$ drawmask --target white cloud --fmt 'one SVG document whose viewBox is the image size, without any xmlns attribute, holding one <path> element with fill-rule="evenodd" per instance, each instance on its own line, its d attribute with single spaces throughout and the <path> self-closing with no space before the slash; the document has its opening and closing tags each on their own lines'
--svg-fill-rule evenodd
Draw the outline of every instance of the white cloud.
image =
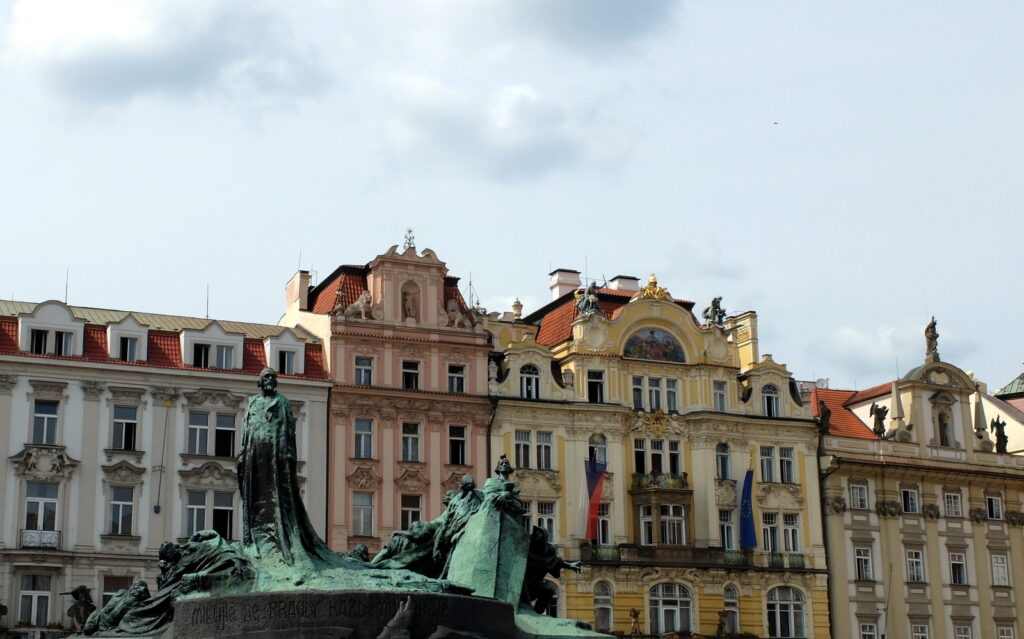
<svg viewBox="0 0 1024 639">
<path fill-rule="evenodd" d="M 327 77 L 318 64 L 316 53 L 295 39 L 286 15 L 257 4 L 195 0 L 186 3 L 163 0 L 140 1 L 106 0 L 85 3 L 74 0 L 18 0 L 12 7 L 5 36 L 0 44 L 4 62 L 30 79 L 40 81 L 59 95 L 94 103 L 121 103 L 143 95 L 189 96 L 199 94 L 225 94 L 252 97 L 288 97 L 314 95 L 326 88 Z"/>
</svg>

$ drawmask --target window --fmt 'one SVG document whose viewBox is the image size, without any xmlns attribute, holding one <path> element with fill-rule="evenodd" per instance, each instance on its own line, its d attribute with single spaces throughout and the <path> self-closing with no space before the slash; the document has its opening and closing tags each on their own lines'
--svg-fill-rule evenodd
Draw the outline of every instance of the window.
<svg viewBox="0 0 1024 639">
<path fill-rule="evenodd" d="M 235 416 L 232 414 L 217 414 L 215 422 L 215 431 L 214 454 L 220 457 L 235 457 L 234 447 L 235 439 Z"/>
<path fill-rule="evenodd" d="M 594 434 L 589 437 L 588 444 L 588 458 L 593 461 L 607 465 L 607 438 L 602 434 Z"/>
<path fill-rule="evenodd" d="M 201 368 L 209 368 L 210 362 L 210 344 L 203 344 L 197 343 L 193 345 L 193 366 Z"/>
<path fill-rule="evenodd" d="M 868 509 L 868 487 L 866 484 L 858 483 L 850 483 L 849 488 L 851 509 L 862 510 Z"/>
<path fill-rule="evenodd" d="M 997 628 L 997 639 L 1014 639 L 1014 628 L 1011 626 L 1003 626 Z"/>
<path fill-rule="evenodd" d="M 355 426 L 354 458 L 362 459 L 373 459 L 373 421 L 370 419 L 355 419 Z"/>
<path fill-rule="evenodd" d="M 992 570 L 992 584 L 996 586 L 1010 586 L 1010 580 L 1008 566 L 1008 559 L 1006 554 L 995 554 L 991 556 Z"/>
<path fill-rule="evenodd" d="M 1002 498 L 999 496 L 988 496 L 986 498 L 987 514 L 989 519 L 996 520 L 1003 520 L 1003 511 Z"/>
<path fill-rule="evenodd" d="M 784 550 L 788 552 L 795 553 L 800 552 L 799 514 L 793 513 L 783 513 L 783 532 Z"/>
<path fill-rule="evenodd" d="M 34 415 L 33 420 L 32 443 L 37 444 L 48 444 L 52 445 L 56 443 L 57 420 L 58 410 L 58 402 L 41 400 L 34 400 Z"/>
<path fill-rule="evenodd" d="M 652 411 L 656 411 L 661 410 L 662 406 L 661 397 L 662 393 L 661 382 L 661 378 L 655 377 L 648 377 L 647 380 L 649 403 L 649 409 Z"/>
<path fill-rule="evenodd" d="M 681 460 L 680 443 L 677 441 L 669 441 L 669 473 L 678 476 L 682 474 L 681 465 Z"/>
<path fill-rule="evenodd" d="M 598 505 L 598 520 L 597 531 L 598 537 L 596 541 L 598 545 L 612 545 L 612 540 L 610 507 L 610 503 L 602 503 Z"/>
<path fill-rule="evenodd" d="M 923 552 L 920 550 L 906 550 L 907 578 L 908 582 L 920 583 L 925 581 L 924 572 Z"/>
<path fill-rule="evenodd" d="M 26 509 L 25 530 L 56 531 L 56 519 L 58 500 L 58 483 L 26 482 Z"/>
<path fill-rule="evenodd" d="M 131 406 L 115 406 L 114 408 L 112 448 L 120 450 L 135 451 L 136 447 L 137 407 Z"/>
<path fill-rule="evenodd" d="M 595 623 L 595 629 L 599 632 L 609 633 L 612 629 L 613 609 L 613 604 L 611 586 L 606 582 L 602 581 L 595 584 L 594 589 Z"/>
<path fill-rule="evenodd" d="M 537 468 L 549 470 L 552 468 L 552 432 L 537 432 L 537 443 L 536 448 L 537 464 Z"/>
<path fill-rule="evenodd" d="M 911 624 L 911 639 L 929 639 L 929 633 L 927 624 Z"/>
<path fill-rule="evenodd" d="M 373 493 L 361 492 L 355 492 L 353 495 L 353 515 L 352 528 L 354 536 L 370 537 L 373 533 Z"/>
<path fill-rule="evenodd" d="M 134 580 L 132 576 L 118 576 L 104 575 L 103 580 L 102 605 L 106 605 L 118 592 L 131 586 Z"/>
<path fill-rule="evenodd" d="M 875 623 L 860 623 L 860 639 L 878 639 L 877 626 Z"/>
<path fill-rule="evenodd" d="M 726 382 L 722 381 L 713 381 L 713 407 L 716 412 L 726 412 L 727 408 L 727 397 Z"/>
<path fill-rule="evenodd" d="M 954 585 L 967 585 L 968 581 L 967 574 L 966 558 L 964 553 L 958 552 L 950 552 L 949 555 L 951 582 Z"/>
<path fill-rule="evenodd" d="M 372 371 L 373 357 L 355 357 L 355 376 L 354 383 L 357 385 L 368 386 L 372 386 Z"/>
<path fill-rule="evenodd" d="M 531 431 L 516 430 L 514 435 L 515 439 L 515 455 L 517 468 L 530 468 Z"/>
<path fill-rule="evenodd" d="M 946 517 L 962 517 L 962 509 L 961 494 L 958 492 L 948 492 L 944 494 L 945 514 Z"/>
<path fill-rule="evenodd" d="M 133 487 L 111 486 L 110 517 L 108 531 L 110 535 L 132 535 L 134 492 Z"/>
<path fill-rule="evenodd" d="M 414 522 L 421 520 L 421 495 L 403 495 L 401 497 L 401 511 L 400 522 L 401 530 L 410 530 Z"/>
<path fill-rule="evenodd" d="M 207 455 L 207 449 L 209 429 L 209 414 L 204 412 L 189 411 L 187 452 L 190 454 L 203 455 Z"/>
<path fill-rule="evenodd" d="M 633 405 L 634 409 L 639 411 L 644 409 L 644 392 L 643 377 L 639 376 L 632 376 L 632 389 Z"/>
<path fill-rule="evenodd" d="M 724 629 L 726 633 L 739 633 L 739 598 L 738 589 L 732 585 L 726 585 L 723 590 L 723 608 L 725 612 Z"/>
<path fill-rule="evenodd" d="M 653 544 L 653 525 L 652 506 L 643 504 L 640 508 L 640 534 L 641 538 L 640 543 L 643 545 L 649 545 Z"/>
<path fill-rule="evenodd" d="M 901 504 L 903 512 L 909 514 L 915 514 L 919 512 L 919 496 L 917 488 L 903 488 L 900 490 L 901 496 Z"/>
<path fill-rule="evenodd" d="M 654 439 L 649 443 L 651 444 L 650 467 L 651 473 L 660 473 L 664 471 L 663 459 L 664 445 L 664 441 L 659 439 Z"/>
<path fill-rule="evenodd" d="M 528 364 L 520 367 L 520 393 L 522 398 L 531 399 L 539 399 L 539 371 L 535 366 Z"/>
<path fill-rule="evenodd" d="M 768 417 L 780 417 L 779 391 L 777 387 L 773 385 L 766 385 L 762 387 L 763 410 L 763 414 Z"/>
<path fill-rule="evenodd" d="M 465 366 L 461 365 L 448 365 L 448 393 L 465 393 Z"/>
<path fill-rule="evenodd" d="M 119 357 L 120 361 L 133 362 L 137 361 L 137 349 L 138 339 L 134 337 L 120 337 L 119 342 Z"/>
<path fill-rule="evenodd" d="M 416 423 L 402 423 L 402 461 L 409 462 L 420 462 L 419 448 L 420 432 L 420 425 Z"/>
<path fill-rule="evenodd" d="M 604 371 L 588 371 L 587 376 L 587 395 L 589 403 L 604 403 Z"/>
<path fill-rule="evenodd" d="M 684 545 L 686 542 L 686 527 L 684 506 L 680 505 L 660 505 L 660 513 L 661 543 L 668 545 Z"/>
<path fill-rule="evenodd" d="M 234 492 L 214 492 L 213 499 L 213 528 L 223 539 L 228 540 L 234 539 L 233 531 L 234 509 Z"/>
<path fill-rule="evenodd" d="M 651 634 L 658 635 L 672 632 L 689 633 L 691 626 L 691 598 L 689 590 L 682 585 L 671 583 L 662 583 L 653 587 L 650 592 L 650 617 Z"/>
<path fill-rule="evenodd" d="M 453 425 L 449 427 L 449 463 L 455 465 L 467 465 L 466 439 L 466 427 Z"/>
<path fill-rule="evenodd" d="M 769 637 L 776 638 L 796 638 L 805 637 L 803 595 L 793 587 L 785 586 L 772 589 L 768 594 L 768 602 L 767 606 Z"/>
<path fill-rule="evenodd" d="M 787 447 L 779 447 L 779 474 L 781 483 L 796 483 L 795 467 L 794 462 L 794 449 Z"/>
<path fill-rule="evenodd" d="M 402 361 L 402 388 L 406 390 L 417 390 L 419 387 L 419 362 L 413 361 Z"/>
<path fill-rule="evenodd" d="M 721 480 L 730 479 L 730 452 L 728 444 L 724 443 L 720 443 L 716 445 L 716 468 L 717 478 Z"/>
<path fill-rule="evenodd" d="M 775 475 L 774 471 L 775 465 L 775 451 L 774 447 L 766 446 L 760 446 L 760 459 L 761 483 L 771 483 L 775 481 Z"/>
<path fill-rule="evenodd" d="M 280 350 L 278 353 L 278 374 L 291 375 L 295 374 L 295 352 L 288 350 Z"/>
<path fill-rule="evenodd" d="M 73 335 L 71 332 L 55 331 L 54 354 L 58 356 L 69 356 L 73 355 L 72 344 Z"/>
<path fill-rule="evenodd" d="M 666 411 L 673 413 L 678 412 L 678 382 L 674 379 L 666 379 Z"/>
<path fill-rule="evenodd" d="M 30 336 L 30 352 L 33 354 L 47 354 L 47 349 L 48 331 L 44 330 L 32 329 Z"/>
<path fill-rule="evenodd" d="M 763 551 L 771 553 L 778 553 L 780 548 L 779 541 L 778 513 L 762 513 L 762 539 Z"/>
<path fill-rule="evenodd" d="M 18 623 L 34 627 L 42 628 L 46 627 L 49 621 L 49 603 L 50 599 L 51 579 L 50 575 L 21 575 L 21 581 Z"/>
<path fill-rule="evenodd" d="M 957 625 L 959 626 L 954 626 L 954 635 L 955 639 L 972 639 L 972 628 L 969 626 L 961 626 Z"/>
<path fill-rule="evenodd" d="M 646 457 L 646 440 L 638 438 L 634 440 L 634 471 L 639 474 L 647 474 Z"/>
<path fill-rule="evenodd" d="M 856 579 L 860 581 L 873 581 L 873 573 L 872 552 L 870 548 L 855 548 L 855 559 Z"/>
<path fill-rule="evenodd" d="M 221 369 L 229 369 L 233 368 L 233 346 L 227 345 L 216 345 L 216 368 Z"/>
<path fill-rule="evenodd" d="M 187 491 L 186 498 L 186 507 L 185 536 L 189 537 L 198 531 L 207 529 L 206 520 L 206 491 Z"/>
<path fill-rule="evenodd" d="M 537 502 L 537 520 L 536 525 L 546 529 L 548 533 L 548 541 L 554 544 L 557 537 L 556 533 L 555 502 Z"/>
<path fill-rule="evenodd" d="M 719 510 L 719 522 L 720 536 L 723 549 L 727 551 L 735 550 L 735 537 L 734 514 L 734 510 Z"/>
<path fill-rule="evenodd" d="M 531 533 L 533 524 L 532 517 L 532 502 L 528 501 L 522 501 L 523 509 L 521 515 L 521 521 L 525 529 Z"/>
</svg>

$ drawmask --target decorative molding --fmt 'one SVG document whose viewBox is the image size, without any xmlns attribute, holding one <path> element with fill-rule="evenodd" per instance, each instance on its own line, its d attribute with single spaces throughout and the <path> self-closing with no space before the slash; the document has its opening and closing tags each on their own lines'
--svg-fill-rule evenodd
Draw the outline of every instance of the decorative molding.
<svg viewBox="0 0 1024 639">
<path fill-rule="evenodd" d="M 146 470 L 144 467 L 136 466 L 125 460 L 121 460 L 114 464 L 101 466 L 104 476 L 104 481 L 108 483 L 112 483 L 128 485 L 140 485 Z"/>
<path fill-rule="evenodd" d="M 799 484 L 779 483 L 763 483 L 759 485 L 759 493 L 757 497 L 758 503 L 763 506 L 776 507 L 780 507 L 786 509 L 795 509 L 802 508 L 804 501 Z"/>
<path fill-rule="evenodd" d="M 925 504 L 922 508 L 922 514 L 926 519 L 930 519 L 935 520 L 939 519 L 941 515 L 941 511 L 938 505 L 934 504 Z"/>
<path fill-rule="evenodd" d="M 55 482 L 69 479 L 80 463 L 69 456 L 65 446 L 59 446 L 36 444 L 25 444 L 24 451 L 10 459 L 14 463 L 16 475 L 28 481 Z"/>
<path fill-rule="evenodd" d="M 213 404 L 219 404 L 225 407 L 235 409 L 239 408 L 246 397 L 242 395 L 237 395 L 228 391 L 218 390 L 203 389 L 193 392 L 185 392 L 184 395 L 189 406 L 203 406 Z"/>
<path fill-rule="evenodd" d="M 372 357 L 377 355 L 377 350 L 371 346 L 369 342 L 364 340 L 360 342 L 351 349 L 355 354 L 363 356 L 368 356 Z"/>
<path fill-rule="evenodd" d="M 413 345 L 408 345 L 400 351 L 400 356 L 406 360 L 422 360 L 423 356 L 421 350 L 417 347 Z M 420 371 L 421 375 L 424 371 Z"/>
<path fill-rule="evenodd" d="M 104 450 L 107 462 L 115 462 L 121 460 L 134 460 L 134 463 L 140 464 L 145 454 L 145 451 L 139 450 L 129 450 L 106 448 Z"/>
<path fill-rule="evenodd" d="M 723 507 L 735 507 L 737 504 L 736 480 L 725 479 L 723 480 L 716 480 L 715 491 L 715 500 L 717 505 Z"/>
<path fill-rule="evenodd" d="M 36 380 L 29 380 L 33 390 L 29 394 L 29 398 L 54 400 L 59 401 L 66 399 L 65 391 L 67 384 L 66 382 L 59 382 Z"/>
<path fill-rule="evenodd" d="M 154 398 L 154 399 L 168 406 L 172 405 L 180 396 L 178 389 L 171 387 L 151 387 L 150 392 Z"/>
<path fill-rule="evenodd" d="M 559 472 L 554 470 L 526 469 L 517 469 L 513 477 L 522 495 L 532 497 L 560 497 L 561 485 Z"/>
<path fill-rule="evenodd" d="M 140 406 L 144 405 L 143 395 L 147 392 L 145 388 L 114 386 L 110 386 L 111 397 L 108 402 L 109 404 L 124 405 Z"/>
<path fill-rule="evenodd" d="M 881 516 L 886 517 L 896 517 L 902 514 L 902 508 L 900 502 L 892 500 L 888 500 L 886 501 L 878 501 L 876 504 L 876 513 Z"/>
<path fill-rule="evenodd" d="M 968 514 L 974 523 L 981 523 L 988 520 L 988 516 L 987 511 L 983 508 L 973 508 L 969 510 Z"/>
<path fill-rule="evenodd" d="M 395 486 L 402 491 L 412 493 L 424 493 L 430 482 L 428 478 L 421 468 L 417 465 L 400 465 L 401 472 L 394 480 Z"/>
<path fill-rule="evenodd" d="M 13 388 L 16 384 L 18 380 L 18 377 L 14 375 L 0 375 L 0 394 L 7 395 L 12 394 Z"/>
<path fill-rule="evenodd" d="M 374 467 L 366 465 L 358 465 L 352 473 L 347 476 L 348 481 L 354 488 L 362 490 L 372 489 L 376 489 L 380 487 L 382 483 L 382 479 L 377 473 Z"/>
<path fill-rule="evenodd" d="M 1004 517 L 1008 524 L 1012 526 L 1019 526 L 1024 525 L 1024 512 L 1018 511 L 1006 511 Z"/>
<path fill-rule="evenodd" d="M 178 474 L 183 480 L 183 485 L 207 488 L 219 488 L 228 485 L 233 486 L 237 484 L 237 475 L 234 470 L 226 468 L 216 461 L 208 461 L 200 466 L 185 470 L 180 470 Z"/>
<path fill-rule="evenodd" d="M 824 498 L 823 503 L 823 507 L 826 513 L 831 514 L 841 514 L 845 513 L 847 509 L 846 497 L 838 496 Z"/>
<path fill-rule="evenodd" d="M 444 491 L 457 490 L 460 488 L 462 477 L 467 474 L 468 468 L 463 472 L 459 472 L 456 470 L 450 470 L 448 475 L 441 485 Z"/>
<path fill-rule="evenodd" d="M 102 382 L 91 380 L 83 380 L 80 383 L 85 399 L 91 401 L 98 401 L 102 396 L 106 388 Z"/>
</svg>

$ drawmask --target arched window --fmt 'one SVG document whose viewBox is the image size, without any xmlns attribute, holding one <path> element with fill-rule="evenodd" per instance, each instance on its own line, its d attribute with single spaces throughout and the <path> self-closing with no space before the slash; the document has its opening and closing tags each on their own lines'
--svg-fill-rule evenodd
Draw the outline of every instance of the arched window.
<svg viewBox="0 0 1024 639">
<path fill-rule="evenodd" d="M 768 636 L 774 638 L 800 638 L 805 637 L 804 624 L 804 598 L 800 591 L 788 586 L 773 588 L 768 594 L 767 610 L 768 622 Z"/>
<path fill-rule="evenodd" d="M 610 585 L 606 582 L 602 581 L 596 583 L 594 587 L 595 629 L 599 632 L 611 633 L 613 624 L 613 606 L 612 591 Z"/>
<path fill-rule="evenodd" d="M 739 633 L 739 600 L 738 591 L 736 587 L 732 585 L 726 585 L 723 592 L 723 608 L 726 614 L 725 619 L 725 631 L 728 633 Z"/>
<path fill-rule="evenodd" d="M 605 464 L 607 463 L 607 438 L 602 434 L 598 433 L 590 436 L 588 443 L 588 456 L 590 460 Z"/>
<path fill-rule="evenodd" d="M 769 384 L 762 387 L 763 409 L 763 415 L 770 417 L 777 417 L 780 415 L 779 392 L 778 388 L 773 385 Z"/>
<path fill-rule="evenodd" d="M 724 443 L 720 443 L 716 445 L 716 463 L 717 479 L 730 479 L 730 453 L 728 444 Z"/>
<path fill-rule="evenodd" d="M 657 635 L 672 632 L 689 633 L 691 626 L 691 596 L 689 590 L 684 586 L 673 583 L 662 583 L 653 587 L 650 592 L 650 619 L 651 633 Z"/>
<path fill-rule="evenodd" d="M 539 371 L 537 367 L 528 363 L 520 368 L 521 397 L 528 399 L 535 399 L 539 398 Z"/>
</svg>

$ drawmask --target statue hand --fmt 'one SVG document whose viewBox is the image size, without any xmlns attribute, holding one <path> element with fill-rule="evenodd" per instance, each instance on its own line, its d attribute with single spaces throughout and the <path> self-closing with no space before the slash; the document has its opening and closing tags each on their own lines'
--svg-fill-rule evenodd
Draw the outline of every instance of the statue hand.
<svg viewBox="0 0 1024 639">
<path fill-rule="evenodd" d="M 566 567 L 572 570 L 577 573 L 580 573 L 582 569 L 582 561 L 574 561 L 572 562 L 566 562 Z"/>
</svg>

